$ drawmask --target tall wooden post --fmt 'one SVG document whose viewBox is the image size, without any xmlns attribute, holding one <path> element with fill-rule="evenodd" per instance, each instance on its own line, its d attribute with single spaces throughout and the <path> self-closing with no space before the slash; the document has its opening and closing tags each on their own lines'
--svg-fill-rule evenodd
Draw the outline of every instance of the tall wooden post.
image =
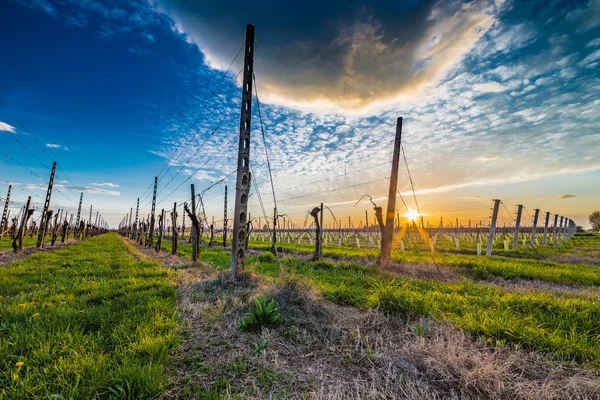
<svg viewBox="0 0 600 400">
<path fill-rule="evenodd" d="M 500 203 L 500 199 L 494 199 L 494 205 L 490 228 L 488 240 L 486 252 L 486 256 L 491 256 L 493 244 L 495 236 L 496 226 Z"/>
<path fill-rule="evenodd" d="M 177 239 L 177 208 L 177 202 L 174 202 L 174 205 L 172 215 L 172 255 L 176 255 L 177 253 L 177 244 L 178 246 Z"/>
<path fill-rule="evenodd" d="M 368 214 L 368 210 L 365 210 L 365 224 L 366 232 L 368 235 L 369 231 L 369 223 Z"/>
<path fill-rule="evenodd" d="M 196 229 L 195 225 L 192 220 L 191 229 L 192 251 L 192 260 L 195 262 L 198 258 L 198 244 L 199 242 L 198 237 L 198 233 Z M 191 184 L 191 211 L 194 216 L 196 215 L 196 203 L 195 188 L 194 184 Z"/>
<path fill-rule="evenodd" d="M 8 223 L 8 214 L 12 185 L 9 185 L 4 207 L 2 217 L 2 219 L 0 223 L 0 240 L 1 240 L 7 227 Z"/>
<path fill-rule="evenodd" d="M 548 242 L 547 243 L 548 225 L 549 227 L 550 212 L 546 212 L 544 229 L 543 240 L 543 245 L 546 246 Z"/>
<path fill-rule="evenodd" d="M 558 219 L 559 216 L 555 214 L 553 226 L 552 231 L 552 245 L 557 244 L 556 236 Z"/>
<path fill-rule="evenodd" d="M 518 206 L 517 217 L 515 223 L 515 227 L 513 241 L 513 250 L 516 250 L 518 247 L 518 243 L 519 239 L 518 234 L 519 236 L 520 225 L 522 213 L 523 205 L 516 205 Z"/>
<path fill-rule="evenodd" d="M 320 238 L 319 243 L 319 257 L 323 257 L 323 233 L 324 229 L 323 220 L 323 216 L 324 210 L 323 203 L 321 203 L 320 206 L 320 230 L 319 234 Z"/>
<path fill-rule="evenodd" d="M 40 219 L 40 226 L 36 248 L 40 248 L 43 247 L 44 238 L 45 234 L 46 223 L 46 219 L 50 205 L 50 203 L 55 175 L 56 167 L 57 163 L 53 161 L 53 164 L 49 181 L 48 186 L 47 192 L 44 205 Z"/>
<path fill-rule="evenodd" d="M 147 241 L 147 247 L 152 247 L 153 243 L 154 230 L 155 222 L 155 213 L 156 201 L 157 187 L 158 177 L 155 177 L 152 202 L 151 209 L 150 223 Z"/>
<path fill-rule="evenodd" d="M 227 186 L 225 186 L 224 203 L 224 210 L 223 231 L 223 247 L 226 247 L 227 241 L 227 227 L 228 223 L 227 212 Z"/>
<path fill-rule="evenodd" d="M 93 207 L 94 206 L 90 205 L 90 210 L 89 215 L 86 232 L 85 237 L 88 237 L 90 234 L 91 225 L 92 219 Z"/>
<path fill-rule="evenodd" d="M 136 240 L 137 240 L 138 225 L 139 213 L 139 198 L 137 198 L 136 211 L 135 217 L 135 221 L 133 227 L 133 232 L 131 238 L 131 239 Z"/>
<path fill-rule="evenodd" d="M 81 216 L 81 212 L 83 197 L 83 193 L 81 193 L 80 196 L 79 204 L 77 214 L 75 226 L 75 233 L 74 238 L 79 239 L 82 233 L 79 228 Z"/>
<path fill-rule="evenodd" d="M 233 231 L 231 265 L 231 274 L 233 278 L 237 277 L 238 272 L 244 270 L 245 258 L 245 246 L 248 229 L 247 221 L 248 207 L 248 200 L 251 176 L 249 167 L 250 153 L 250 141 L 253 75 L 254 51 L 254 25 L 247 25 L 246 32 L 245 48 L 244 69 L 242 85 L 242 100 L 240 120 L 238 155 L 236 185 L 236 192 Z"/>
<path fill-rule="evenodd" d="M 277 213 L 277 209 L 275 206 L 274 210 L 273 221 L 273 228 L 272 239 L 271 252 L 275 255 L 277 255 L 276 242 L 276 237 Z"/>
<path fill-rule="evenodd" d="M 533 223 L 532 232 L 531 236 L 530 241 L 531 246 L 534 246 L 535 242 L 535 238 L 537 230 L 537 224 L 540 210 L 538 209 L 534 209 L 534 218 Z"/>
<path fill-rule="evenodd" d="M 397 118 L 396 132 L 394 144 L 394 149 L 391 174 L 389 186 L 388 201 L 387 205 L 386 222 L 381 243 L 381 252 L 379 262 L 380 267 L 385 267 L 389 265 L 391 257 L 392 244 L 396 197 L 400 151 L 401 147 L 402 117 Z"/>
<path fill-rule="evenodd" d="M 157 241 L 155 249 L 156 252 L 160 252 L 162 247 L 162 241 L 164 232 L 165 222 L 165 211 L 163 208 L 162 211 L 159 217 L 158 234 Z"/>
</svg>

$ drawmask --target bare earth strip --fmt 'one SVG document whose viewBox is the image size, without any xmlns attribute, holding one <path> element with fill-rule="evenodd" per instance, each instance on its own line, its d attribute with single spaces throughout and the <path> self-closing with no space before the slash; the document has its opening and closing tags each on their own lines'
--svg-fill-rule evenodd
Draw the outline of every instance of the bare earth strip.
<svg viewBox="0 0 600 400">
<path fill-rule="evenodd" d="M 287 277 L 273 283 L 247 273 L 242 282 L 229 282 L 227 276 L 206 265 L 193 265 L 187 260 L 146 249 L 139 249 L 144 255 L 161 260 L 164 264 L 179 269 L 179 307 L 184 326 L 184 340 L 174 360 L 175 381 L 166 396 L 170 398 L 283 398 L 346 399 L 373 398 L 428 399 L 600 399 L 600 378 L 597 374 L 568 365 L 558 365 L 535 353 L 522 351 L 510 345 L 490 346 L 467 335 L 450 325 L 423 318 L 415 321 L 385 315 L 375 310 L 364 311 L 336 305 L 324 300 L 314 289 L 300 280 Z M 264 295 L 277 299 L 284 324 L 275 328 L 253 333 L 240 332 L 236 326 L 254 299 Z M 416 324 L 427 327 L 425 335 L 413 334 Z M 256 350 L 256 346 L 266 339 L 267 345 L 264 355 Z"/>
</svg>

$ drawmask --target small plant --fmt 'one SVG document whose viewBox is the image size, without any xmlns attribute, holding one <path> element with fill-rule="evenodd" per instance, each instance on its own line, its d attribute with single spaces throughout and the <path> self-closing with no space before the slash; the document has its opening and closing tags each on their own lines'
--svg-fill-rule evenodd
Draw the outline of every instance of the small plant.
<svg viewBox="0 0 600 400">
<path fill-rule="evenodd" d="M 264 252 L 257 257 L 257 260 L 260 262 L 269 263 L 273 263 L 277 261 L 277 260 L 276 256 L 272 253 L 268 252 Z"/>
<path fill-rule="evenodd" d="M 476 279 L 487 279 L 491 275 L 490 273 L 485 266 L 475 266 L 473 270 L 473 274 Z"/>
<path fill-rule="evenodd" d="M 261 298 L 259 298 L 254 301 L 254 305 L 241 321 L 239 321 L 238 326 L 243 331 L 257 330 L 264 326 L 275 325 L 282 323 L 279 307 L 274 299 L 267 303 L 266 295 Z"/>
<path fill-rule="evenodd" d="M 411 333 L 415 335 L 420 337 L 424 337 L 428 330 L 428 323 L 429 322 L 425 321 L 421 323 L 416 323 L 412 326 L 410 328 Z"/>
<path fill-rule="evenodd" d="M 268 341 L 266 338 L 262 340 L 261 341 L 254 344 L 255 348 L 255 355 L 259 356 L 264 354 L 266 349 L 268 345 Z"/>
</svg>

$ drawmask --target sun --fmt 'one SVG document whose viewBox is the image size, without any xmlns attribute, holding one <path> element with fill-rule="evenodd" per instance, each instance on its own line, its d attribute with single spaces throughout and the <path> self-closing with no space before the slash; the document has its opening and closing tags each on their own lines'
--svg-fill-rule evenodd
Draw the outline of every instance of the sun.
<svg viewBox="0 0 600 400">
<path fill-rule="evenodd" d="M 403 215 L 410 221 L 415 221 L 421 215 L 415 210 L 409 210 L 408 212 Z"/>
</svg>

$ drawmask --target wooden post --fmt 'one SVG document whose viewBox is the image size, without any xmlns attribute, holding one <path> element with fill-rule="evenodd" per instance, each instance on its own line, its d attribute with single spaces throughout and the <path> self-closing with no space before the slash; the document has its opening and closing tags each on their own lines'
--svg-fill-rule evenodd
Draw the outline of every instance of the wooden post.
<svg viewBox="0 0 600 400">
<path fill-rule="evenodd" d="M 2 239 L 5 231 L 6 231 L 8 224 L 8 215 L 10 199 L 12 185 L 9 185 L 4 207 L 2 217 L 0 224 L 0 240 Z"/>
<path fill-rule="evenodd" d="M 131 239 L 135 241 L 137 241 L 138 234 L 139 214 L 139 198 L 137 198 L 136 208 L 135 221 L 133 227 L 133 231 Z"/>
<path fill-rule="evenodd" d="M 231 274 L 233 278 L 237 277 L 239 271 L 243 271 L 245 262 L 245 244 L 247 239 L 248 229 L 247 221 L 248 207 L 248 199 L 250 188 L 251 175 L 249 170 L 251 121 L 253 65 L 254 61 L 253 57 L 254 53 L 254 25 L 247 25 L 245 45 L 244 71 L 242 83 L 242 102 L 240 120 L 238 155 L 236 185 L 236 191 L 231 262 Z"/>
<path fill-rule="evenodd" d="M 324 210 L 323 203 L 321 203 L 320 206 L 320 224 L 319 243 L 319 257 L 322 257 L 323 253 L 323 233 L 324 229 L 323 220 L 323 216 Z"/>
<path fill-rule="evenodd" d="M 557 226 L 558 218 L 559 216 L 555 214 L 553 226 L 552 231 L 552 245 L 557 244 L 556 235 L 557 230 Z"/>
<path fill-rule="evenodd" d="M 198 248 L 199 243 L 198 232 L 195 225 L 192 220 L 191 232 L 192 248 L 192 259 L 195 263 L 198 258 Z M 196 217 L 195 185 L 191 183 L 191 213 Z"/>
<path fill-rule="evenodd" d="M 25 207 L 22 220 L 21 225 L 18 232 L 18 236 L 13 240 L 13 249 L 16 253 L 22 251 L 23 245 L 23 238 L 25 227 L 30 216 L 32 215 L 33 211 L 29 209 L 31 202 L 31 196 L 29 196 Z"/>
<path fill-rule="evenodd" d="M 177 227 L 177 202 L 174 202 L 173 212 L 171 217 L 172 221 L 172 255 L 176 255 L 177 253 L 177 247 L 178 243 L 177 242 L 178 238 Z"/>
<path fill-rule="evenodd" d="M 49 181 L 48 186 L 47 192 L 44 205 L 40 219 L 40 226 L 36 248 L 42 248 L 44 240 L 46 224 L 46 218 L 49 209 L 55 175 L 56 167 L 57 163 L 53 161 L 53 164 Z"/>
<path fill-rule="evenodd" d="M 155 219 L 155 215 L 156 199 L 157 189 L 158 177 L 155 177 L 154 183 L 153 196 L 151 208 L 150 223 L 148 234 L 147 243 L 146 242 L 147 247 L 152 247 L 153 243 L 154 235 Z"/>
<path fill-rule="evenodd" d="M 380 267 L 385 267 L 389 265 L 391 256 L 394 219 L 398 174 L 399 160 L 401 144 L 402 122 L 402 117 L 397 118 L 396 134 L 394 144 L 394 149 L 389 189 L 385 228 L 381 243 L 381 252 L 379 262 Z"/>
<path fill-rule="evenodd" d="M 530 245 L 533 246 L 534 246 L 535 242 L 535 237 L 537 230 L 537 224 L 540 210 L 538 209 L 534 209 L 534 218 L 533 223 L 532 232 L 530 240 Z"/>
<path fill-rule="evenodd" d="M 486 252 L 486 256 L 491 256 L 493 244 L 495 236 L 496 226 L 500 203 L 500 199 L 494 199 L 494 206 L 493 211 L 488 240 Z"/>
<path fill-rule="evenodd" d="M 228 223 L 227 214 L 227 186 L 225 186 L 224 203 L 224 210 L 223 231 L 223 247 L 226 247 L 227 241 L 227 227 Z"/>
<path fill-rule="evenodd" d="M 276 235 L 277 215 L 277 209 L 276 207 L 274 209 L 273 224 L 272 243 L 270 252 L 277 256 L 276 241 Z"/>
<path fill-rule="evenodd" d="M 516 205 L 518 206 L 517 217 L 515 223 L 515 227 L 513 241 L 513 250 L 516 250 L 518 247 L 518 239 L 519 232 L 522 213 L 523 205 Z"/>
</svg>

